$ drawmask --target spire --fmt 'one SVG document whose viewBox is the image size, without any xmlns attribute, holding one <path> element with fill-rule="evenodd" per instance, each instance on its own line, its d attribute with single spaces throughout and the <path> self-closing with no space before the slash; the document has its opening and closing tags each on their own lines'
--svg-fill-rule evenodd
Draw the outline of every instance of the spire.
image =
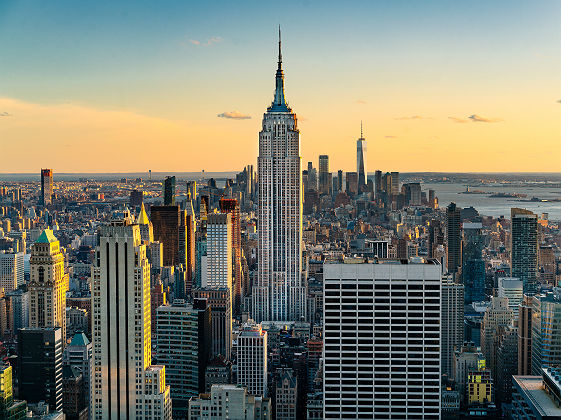
<svg viewBox="0 0 561 420">
<path fill-rule="evenodd" d="M 282 68 L 282 62 L 281 39 L 281 32 L 279 24 L 278 57 L 278 67 L 276 73 L 276 85 L 274 99 L 271 105 L 268 109 L 268 111 L 273 112 L 290 112 L 290 109 L 287 105 L 284 95 L 284 76 Z"/>
<path fill-rule="evenodd" d="M 361 135 L 360 137 L 362 140 L 363 136 L 363 124 L 361 119 Z"/>
<path fill-rule="evenodd" d="M 280 23 L 279 25 L 279 33 L 278 50 L 279 48 L 278 55 L 278 69 L 281 70 L 282 70 L 282 61 L 281 42 L 281 32 Z"/>
</svg>

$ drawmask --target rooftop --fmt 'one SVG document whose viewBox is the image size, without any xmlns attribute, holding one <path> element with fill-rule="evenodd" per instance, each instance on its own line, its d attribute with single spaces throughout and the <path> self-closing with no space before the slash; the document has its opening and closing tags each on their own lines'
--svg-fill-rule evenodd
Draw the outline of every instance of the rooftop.
<svg viewBox="0 0 561 420">
<path fill-rule="evenodd" d="M 57 242 L 58 240 L 54 235 L 52 230 L 50 229 L 45 229 L 38 238 L 35 243 L 50 243 Z"/>
<path fill-rule="evenodd" d="M 513 376 L 513 380 L 527 399 L 531 402 L 533 406 L 542 417 L 551 416 L 561 416 L 561 409 L 555 404 L 553 400 L 546 392 L 544 388 L 542 376 Z"/>
</svg>

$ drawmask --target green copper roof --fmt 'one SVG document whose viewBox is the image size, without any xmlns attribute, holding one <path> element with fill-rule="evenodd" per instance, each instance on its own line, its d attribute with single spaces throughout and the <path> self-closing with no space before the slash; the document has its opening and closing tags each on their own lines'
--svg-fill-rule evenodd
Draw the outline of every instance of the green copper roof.
<svg viewBox="0 0 561 420">
<path fill-rule="evenodd" d="M 70 345 L 71 346 L 85 346 L 89 344 L 90 342 L 84 333 L 76 333 L 72 339 Z"/>
<path fill-rule="evenodd" d="M 50 243 L 57 242 L 58 240 L 54 235 L 52 230 L 50 229 L 45 229 L 41 234 L 37 240 L 36 243 Z"/>
</svg>

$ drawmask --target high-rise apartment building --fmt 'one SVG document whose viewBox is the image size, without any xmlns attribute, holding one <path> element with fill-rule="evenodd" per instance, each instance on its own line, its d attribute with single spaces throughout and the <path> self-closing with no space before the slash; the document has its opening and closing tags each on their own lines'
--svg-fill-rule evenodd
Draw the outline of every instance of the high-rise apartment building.
<svg viewBox="0 0 561 420">
<path fill-rule="evenodd" d="M 453 377 L 454 352 L 458 348 L 460 348 L 464 340 L 464 285 L 456 281 L 450 276 L 443 276 L 441 295 L 442 293 L 441 318 L 441 357 L 442 375 L 446 374 L 449 378 Z"/>
<path fill-rule="evenodd" d="M 331 174 L 329 171 L 329 155 L 320 155 L 319 158 L 319 191 L 321 195 L 326 195 L 330 193 L 331 185 Z"/>
<path fill-rule="evenodd" d="M 194 267 L 195 249 L 194 238 L 195 232 L 194 215 L 186 210 L 181 210 L 177 204 L 170 206 L 151 206 L 151 218 L 155 240 L 161 242 L 163 246 L 163 266 L 172 266 L 182 264 L 186 269 L 189 283 L 194 275 Z"/>
<path fill-rule="evenodd" d="M 164 181 L 164 206 L 171 206 L 175 205 L 176 187 L 176 180 L 175 176 L 167 176 Z"/>
<path fill-rule="evenodd" d="M 441 363 L 440 359 L 441 291 L 441 266 L 433 260 L 412 259 L 409 264 L 398 261 L 382 260 L 374 264 L 324 264 L 324 343 L 324 418 L 348 419 L 365 418 L 414 418 L 439 418 Z"/>
<path fill-rule="evenodd" d="M 211 352 L 212 356 L 223 355 L 228 361 L 231 357 L 232 341 L 232 312 L 231 305 L 230 290 L 226 288 L 202 288 L 193 290 L 193 298 L 198 299 L 206 299 L 208 305 L 211 309 Z"/>
<path fill-rule="evenodd" d="M 506 328 L 511 324 L 514 318 L 512 309 L 509 307 L 507 298 L 499 297 L 492 297 L 490 306 L 486 310 L 481 325 L 480 335 L 481 345 L 481 350 L 485 357 L 488 367 L 493 374 L 493 378 L 497 378 L 497 337 L 501 332 L 501 328 Z"/>
<path fill-rule="evenodd" d="M 226 213 L 212 213 L 207 216 L 207 242 L 206 275 L 202 280 L 202 288 L 228 288 L 231 293 L 232 287 L 233 261 L 232 254 L 232 219 L 230 214 Z"/>
<path fill-rule="evenodd" d="M 60 327 L 62 336 L 62 345 L 66 345 L 66 293 L 69 287 L 69 276 L 65 273 L 64 256 L 58 240 L 50 229 L 45 229 L 34 243 L 30 259 L 30 280 L 28 287 L 30 304 L 29 317 L 29 327 L 47 328 Z"/>
<path fill-rule="evenodd" d="M 359 190 L 368 183 L 367 176 L 367 142 L 363 136 L 362 127 L 362 121 L 361 124 L 361 135 L 357 142 L 357 166 L 358 182 L 358 186 Z"/>
<path fill-rule="evenodd" d="M 98 232 L 98 244 L 96 248 L 94 265 L 92 269 L 93 361 L 93 387 L 90 411 L 92 419 L 134 418 L 139 419 L 171 419 L 170 387 L 165 384 L 165 368 L 161 366 L 151 366 L 151 310 L 150 287 L 150 267 L 146 254 L 146 245 L 142 244 L 139 225 L 134 224 L 129 214 L 126 212 L 122 215 L 115 214 L 110 224 L 101 226 Z"/>
<path fill-rule="evenodd" d="M 238 385 L 245 386 L 250 394 L 255 395 L 267 396 L 267 331 L 263 330 L 260 324 L 246 323 L 242 328 L 237 340 L 237 356 L 238 378 Z"/>
<path fill-rule="evenodd" d="M 527 210 L 523 209 L 513 208 L 511 211 L 511 276 L 522 280 L 524 294 L 532 295 L 538 291 L 538 224 L 537 215 Z"/>
<path fill-rule="evenodd" d="M 19 358 L 18 377 L 19 398 L 31 403 L 46 401 L 49 405 L 50 410 L 62 410 L 63 399 L 62 378 L 62 357 L 63 351 L 62 330 L 59 326 L 52 328 L 22 328 L 18 334 L 18 354 Z"/>
<path fill-rule="evenodd" d="M 0 288 L 3 288 L 5 293 L 8 293 L 18 288 L 19 286 L 24 284 L 24 252 L 8 253 L 0 252 Z"/>
<path fill-rule="evenodd" d="M 46 206 L 52 204 L 53 188 L 53 169 L 41 169 L 41 188 L 40 205 Z"/>
<path fill-rule="evenodd" d="M 508 298 L 508 303 L 513 311 L 514 318 L 517 318 L 518 314 L 519 306 L 522 301 L 523 297 L 523 286 L 522 281 L 516 278 L 506 277 L 502 277 L 498 279 L 498 284 L 497 297 L 503 297 Z"/>
<path fill-rule="evenodd" d="M 279 53 L 274 100 L 263 117 L 262 130 L 259 135 L 258 178 L 259 182 L 258 221 L 258 272 L 252 295 L 253 303 L 253 318 L 258 321 L 267 320 L 299 320 L 306 318 L 306 290 L 302 283 L 302 209 L 301 174 L 301 160 L 299 148 L 299 133 L 296 115 L 287 105 L 284 94 L 284 77 L 282 66 L 281 46 L 279 32 Z"/>
<path fill-rule="evenodd" d="M 532 371 L 531 367 L 532 355 L 532 297 L 524 295 L 522 301 L 519 305 L 518 312 L 517 328 L 518 340 L 518 375 L 530 375 Z"/>
<path fill-rule="evenodd" d="M 457 208 L 455 203 L 451 203 L 447 208 L 446 216 L 447 224 L 447 255 L 448 253 L 447 262 L 447 268 L 449 273 L 457 273 L 461 267 L 462 263 L 462 237 L 460 208 Z"/>
<path fill-rule="evenodd" d="M 482 253 L 484 246 L 484 237 L 482 233 L 482 223 L 463 223 L 462 265 L 462 279 L 465 286 L 465 303 L 469 304 L 476 302 L 485 300 L 485 261 L 483 260 Z"/>
<path fill-rule="evenodd" d="M 233 275 L 232 298 L 233 302 L 232 307 L 235 314 L 241 313 L 241 304 L 242 298 L 246 293 L 243 287 L 242 257 L 241 242 L 240 208 L 237 199 L 233 199 L 221 198 L 219 202 L 221 212 L 231 214 L 231 224 L 233 269 Z"/>
<path fill-rule="evenodd" d="M 547 292 L 549 293 L 534 295 L 532 301 L 532 325 L 531 348 L 532 357 L 531 364 L 532 375 L 540 375 L 542 368 L 557 367 L 561 365 L 561 296 L 557 293 Z"/>
<path fill-rule="evenodd" d="M 206 300 L 195 299 L 193 304 L 189 304 L 182 300 L 175 300 L 172 305 L 160 306 L 157 310 L 156 358 L 158 363 L 166 366 L 166 382 L 170 385 L 173 411 L 174 418 L 187 418 L 187 413 L 189 398 L 204 392 L 206 367 L 210 359 L 211 342 L 210 329 L 211 315 Z"/>
</svg>

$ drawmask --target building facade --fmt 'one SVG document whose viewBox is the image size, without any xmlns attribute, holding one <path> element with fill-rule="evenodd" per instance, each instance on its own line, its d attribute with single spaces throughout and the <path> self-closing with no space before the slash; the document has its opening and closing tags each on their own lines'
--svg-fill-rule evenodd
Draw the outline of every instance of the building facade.
<svg viewBox="0 0 561 420">
<path fill-rule="evenodd" d="M 29 317 L 29 327 L 45 328 L 61 327 L 63 347 L 66 343 L 66 293 L 69 287 L 69 277 L 65 272 L 64 257 L 58 240 L 50 229 L 45 229 L 34 243 L 30 260 L 30 280 L 28 287 L 30 304 Z"/>
<path fill-rule="evenodd" d="M 527 210 L 523 209 L 513 208 L 511 211 L 511 276 L 520 279 L 523 283 L 523 292 L 530 295 L 535 294 L 538 290 L 538 224 L 537 215 Z"/>
<path fill-rule="evenodd" d="M 295 113 L 288 107 L 284 95 L 284 76 L 282 68 L 281 44 L 279 38 L 279 53 L 274 100 L 263 117 L 262 130 L 259 135 L 258 178 L 259 185 L 258 204 L 258 242 L 258 270 L 257 281 L 253 288 L 253 318 L 259 322 L 263 320 L 299 320 L 306 317 L 306 291 L 302 284 L 302 214 L 301 163 L 298 126 Z"/>
<path fill-rule="evenodd" d="M 421 418 L 438 418 L 440 411 L 440 378 L 441 266 L 433 260 L 424 262 L 406 264 L 399 261 L 386 261 L 375 264 L 324 264 L 324 335 L 325 339 L 323 392 L 324 396 L 324 418 L 348 419 L 388 417 L 392 418 L 414 416 Z"/>
<path fill-rule="evenodd" d="M 238 384 L 247 387 L 248 392 L 253 395 L 267 397 L 267 331 L 263 330 L 260 324 L 248 323 L 243 326 L 237 340 L 237 350 Z"/>
<path fill-rule="evenodd" d="M 92 419 L 134 418 L 139 419 L 171 419 L 170 387 L 165 384 L 165 370 L 163 366 L 151 366 L 151 316 L 150 293 L 150 267 L 146 254 L 146 245 L 142 244 L 139 225 L 135 224 L 128 213 L 121 215 L 114 215 L 110 224 L 101 226 L 98 233 L 99 237 L 92 274 L 93 350 L 93 388 L 90 410 Z"/>
</svg>

